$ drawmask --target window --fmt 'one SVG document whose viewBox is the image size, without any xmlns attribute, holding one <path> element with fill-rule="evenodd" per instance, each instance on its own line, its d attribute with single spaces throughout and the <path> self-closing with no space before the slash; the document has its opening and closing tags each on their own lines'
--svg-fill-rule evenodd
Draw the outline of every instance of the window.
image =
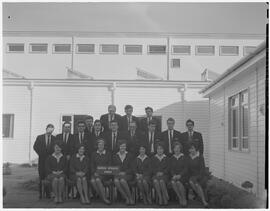
<svg viewBox="0 0 270 211">
<path fill-rule="evenodd" d="M 71 123 L 71 132 L 74 134 L 78 133 L 77 125 L 79 121 L 85 121 L 85 118 L 89 115 L 83 115 L 85 114 L 79 115 L 70 114 L 66 114 L 61 116 L 61 125 L 62 125 L 66 122 L 67 122 Z M 61 130 L 60 132 L 62 132 Z"/>
<path fill-rule="evenodd" d="M 216 54 L 215 53 L 215 46 L 196 46 L 196 55 L 208 56 Z"/>
<path fill-rule="evenodd" d="M 230 133 L 229 138 L 230 136 L 230 148 L 233 150 L 241 151 L 245 151 L 249 150 L 248 133 L 248 116 L 249 112 L 248 101 L 248 91 L 246 90 L 234 96 L 229 99 L 230 107 L 230 114 L 229 119 Z"/>
<path fill-rule="evenodd" d="M 142 54 L 142 45 L 124 45 L 124 53 L 127 54 Z"/>
<path fill-rule="evenodd" d="M 177 54 L 186 55 L 190 55 L 191 53 L 191 46 L 185 45 L 175 45 L 173 46 L 172 47 L 172 54 Z"/>
<path fill-rule="evenodd" d="M 180 68 L 180 59 L 173 59 L 172 58 L 171 63 L 172 68 Z"/>
<path fill-rule="evenodd" d="M 56 53 L 71 53 L 71 44 L 54 44 L 53 47 L 53 52 Z"/>
<path fill-rule="evenodd" d="M 251 53 L 253 53 L 256 48 L 256 46 L 244 46 L 243 49 L 243 55 L 245 56 Z"/>
<path fill-rule="evenodd" d="M 14 114 L 3 114 L 2 125 L 2 137 L 5 138 L 13 138 L 14 126 Z"/>
<path fill-rule="evenodd" d="M 24 44 L 22 43 L 10 43 L 8 44 L 7 45 L 7 52 L 12 53 L 24 53 Z"/>
<path fill-rule="evenodd" d="M 48 44 L 36 44 L 32 43 L 34 44 L 30 44 L 30 53 L 47 53 L 48 49 Z"/>
<path fill-rule="evenodd" d="M 119 50 L 119 45 L 115 44 L 101 44 L 100 47 L 100 53 L 107 54 L 118 54 Z"/>
<path fill-rule="evenodd" d="M 82 53 L 87 54 L 96 52 L 95 51 L 95 45 L 93 44 L 77 44 L 77 53 Z"/>
<path fill-rule="evenodd" d="M 148 48 L 148 53 L 151 54 L 166 54 L 166 46 L 164 45 L 149 45 Z"/>
<path fill-rule="evenodd" d="M 239 47 L 237 46 L 220 46 L 220 56 L 235 56 L 239 55 Z"/>
</svg>

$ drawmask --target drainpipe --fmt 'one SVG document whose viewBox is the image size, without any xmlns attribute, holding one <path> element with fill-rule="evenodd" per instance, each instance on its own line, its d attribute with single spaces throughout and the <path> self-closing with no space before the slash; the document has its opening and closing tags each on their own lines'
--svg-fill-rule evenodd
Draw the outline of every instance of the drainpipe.
<svg viewBox="0 0 270 211">
<path fill-rule="evenodd" d="M 170 80 L 170 37 L 167 37 L 167 80 Z"/>
<path fill-rule="evenodd" d="M 257 182 L 256 189 L 256 193 L 257 191 L 256 195 L 259 195 L 259 146 L 258 141 L 259 137 L 258 132 L 259 129 L 258 124 L 259 117 L 257 116 L 259 115 L 258 112 L 259 103 L 257 102 L 259 102 L 258 95 L 259 95 L 258 90 L 259 89 L 258 84 L 259 80 L 258 82 L 258 68 L 256 65 L 256 72 L 255 70 L 256 74 L 256 109 L 257 107 L 256 112 L 256 139 L 257 137 L 256 146 L 257 149 L 255 150 L 257 151 L 256 162 L 257 162 L 256 165 L 257 169 L 256 167 L 257 172 L 256 177 L 257 175 L 256 184 Z"/>
<path fill-rule="evenodd" d="M 115 94 L 116 86 L 116 82 L 113 82 L 111 86 L 109 87 L 109 91 L 111 91 L 111 104 L 114 105 L 115 105 Z"/>
<path fill-rule="evenodd" d="M 29 158 L 28 158 L 29 160 L 29 164 L 32 165 L 31 160 L 32 143 L 32 125 L 33 119 L 32 121 L 33 107 L 33 96 L 34 86 L 34 82 L 32 81 L 31 80 L 29 85 L 30 95 L 30 110 L 29 119 L 30 117 L 29 124 L 30 122 L 29 129 L 29 156 L 28 154 Z"/>
<path fill-rule="evenodd" d="M 186 102 L 185 97 L 185 92 L 187 89 L 187 84 L 184 84 L 184 86 L 181 86 L 178 90 L 181 94 L 182 111 L 182 116 L 184 120 L 183 122 L 185 122 L 185 100 Z M 185 124 L 184 127 L 185 129 Z"/>
<path fill-rule="evenodd" d="M 71 69 L 73 72 L 74 68 L 74 36 L 72 36 L 72 40 L 71 53 Z"/>
</svg>

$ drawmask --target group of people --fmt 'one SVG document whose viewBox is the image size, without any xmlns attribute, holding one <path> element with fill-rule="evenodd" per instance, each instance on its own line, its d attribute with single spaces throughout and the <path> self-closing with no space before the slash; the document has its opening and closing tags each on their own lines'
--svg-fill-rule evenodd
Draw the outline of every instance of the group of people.
<svg viewBox="0 0 270 211">
<path fill-rule="evenodd" d="M 135 203 L 131 194 L 130 185 L 135 183 L 145 204 L 152 204 L 151 193 L 152 186 L 155 189 L 158 205 L 167 205 L 169 200 L 168 187 L 172 187 L 178 198 L 181 206 L 187 207 L 186 188 L 187 186 L 191 187 L 200 198 L 204 206 L 208 206 L 203 189 L 206 184 L 205 171 L 205 167 L 203 155 L 203 141 L 201 133 L 197 132 L 193 130 L 194 122 L 190 119 L 186 121 L 187 131 L 182 133 L 174 129 L 175 121 L 172 117 L 167 119 L 167 130 L 161 132 L 161 123 L 153 115 L 153 109 L 150 107 L 145 108 L 146 116 L 141 121 L 136 117 L 132 115 L 133 107 L 130 105 L 125 106 L 125 111 L 126 115 L 122 116 L 116 113 L 116 107 L 113 105 L 109 105 L 107 114 L 102 115 L 100 119 L 94 120 L 92 116 L 87 116 L 85 120 L 77 122 L 77 134 L 71 134 L 71 122 L 64 122 L 62 133 L 55 136 L 52 135 L 54 128 L 53 124 L 48 124 L 46 128 L 46 133 L 38 136 L 34 145 L 34 149 L 39 156 L 38 167 L 40 182 L 40 191 L 41 189 L 41 181 L 45 179 L 50 181 L 55 202 L 59 203 L 63 202 L 63 195 L 66 179 L 73 181 L 76 186 L 82 203 L 90 204 L 90 198 L 89 193 L 93 189 L 103 202 L 109 204 L 112 202 L 106 197 L 104 185 L 109 181 L 113 182 L 118 191 L 125 200 L 127 205 L 132 205 Z M 100 174 L 98 170 L 98 166 L 117 166 L 120 170 L 114 175 L 110 175 Z M 46 194 L 49 198 L 51 189 L 46 189 Z"/>
</svg>

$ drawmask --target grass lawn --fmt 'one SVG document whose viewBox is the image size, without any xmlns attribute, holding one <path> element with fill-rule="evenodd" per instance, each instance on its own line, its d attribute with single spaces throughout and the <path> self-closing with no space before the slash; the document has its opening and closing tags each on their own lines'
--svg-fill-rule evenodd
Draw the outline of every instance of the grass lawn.
<svg viewBox="0 0 270 211">
<path fill-rule="evenodd" d="M 39 195 L 37 190 L 27 189 L 29 188 L 24 188 L 23 183 L 31 180 L 35 181 L 38 177 L 37 169 L 33 167 L 21 167 L 17 165 L 11 165 L 11 175 L 3 175 L 3 186 L 7 189 L 7 194 L 4 199 L 3 207 L 6 208 L 92 208 L 113 208 L 117 207 L 126 208 L 127 206 L 123 203 L 115 203 L 111 205 L 106 205 L 98 200 L 92 200 L 92 203 L 89 205 L 82 205 L 78 200 L 74 199 L 70 199 L 61 204 L 56 204 L 50 199 L 39 199 Z M 154 204 L 152 205 L 146 206 L 139 202 L 133 207 L 136 208 L 179 208 L 178 202 L 170 202 L 168 207 L 160 207 Z M 201 202 L 191 200 L 193 201 L 189 201 L 189 208 L 202 208 Z M 131 208 L 133 206 L 128 206 Z"/>
</svg>

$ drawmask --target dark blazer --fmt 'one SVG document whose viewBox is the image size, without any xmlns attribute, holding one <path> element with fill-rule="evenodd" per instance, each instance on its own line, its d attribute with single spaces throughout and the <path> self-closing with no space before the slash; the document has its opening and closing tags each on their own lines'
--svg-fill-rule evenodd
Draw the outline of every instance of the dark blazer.
<svg viewBox="0 0 270 211">
<path fill-rule="evenodd" d="M 105 145 L 105 149 L 112 153 L 113 154 L 114 154 L 119 151 L 118 142 L 120 139 L 124 139 L 127 140 L 127 133 L 119 131 L 117 133 L 116 142 L 116 146 L 113 150 L 112 147 L 112 131 L 109 131 L 105 133 L 104 136 L 106 142 Z"/>
<path fill-rule="evenodd" d="M 68 139 L 66 143 L 64 142 L 63 137 L 63 133 L 59 133 L 61 134 L 56 135 L 56 139 L 62 143 L 63 145 L 62 153 L 65 155 L 71 155 L 72 151 L 72 147 L 74 143 L 74 141 L 73 134 L 69 133 Z"/>
<path fill-rule="evenodd" d="M 166 130 L 161 133 L 161 140 L 163 141 L 165 149 L 165 154 L 168 155 L 169 155 L 169 143 L 168 130 Z M 179 131 L 175 130 L 174 129 L 173 136 L 171 142 L 171 146 L 172 152 L 173 154 L 173 143 L 176 142 L 181 142 L 179 143 L 183 144 L 181 138 L 181 133 Z"/>
<path fill-rule="evenodd" d="M 47 157 L 53 153 L 54 151 L 54 144 L 56 140 L 55 136 L 51 135 L 51 139 L 50 146 L 48 147 L 46 147 L 46 143 L 45 134 L 43 134 L 38 136 L 37 137 L 33 147 L 34 151 L 38 154 L 39 159 L 38 160 L 38 168 L 39 176 L 41 180 L 46 178 L 45 177 L 47 176 L 46 172 L 46 168 L 45 165 Z"/>
<path fill-rule="evenodd" d="M 157 172 L 161 172 L 166 175 L 170 174 L 169 173 L 169 158 L 167 156 L 160 161 L 156 156 L 152 156 L 151 159 L 151 171 L 153 176 L 157 174 Z"/>
<path fill-rule="evenodd" d="M 143 145 L 145 145 L 147 149 L 146 150 L 146 154 L 149 156 L 151 156 L 156 153 L 157 144 L 157 140 L 158 138 L 161 142 L 161 134 L 157 132 L 154 133 L 154 153 L 151 153 L 151 145 L 149 141 L 149 135 L 148 131 L 145 133 L 144 134 L 142 140 Z"/>
<path fill-rule="evenodd" d="M 85 128 L 85 132 L 91 135 L 94 130 L 94 126 L 93 125 L 91 129 L 88 129 L 87 125 Z"/>
<path fill-rule="evenodd" d="M 81 162 L 80 159 L 76 157 L 76 154 L 75 154 L 71 157 L 70 162 L 70 174 L 75 176 L 76 172 L 80 172 L 80 171 L 85 173 L 86 175 L 89 171 L 89 159 L 86 155 L 82 160 Z"/>
<path fill-rule="evenodd" d="M 112 156 L 110 152 L 106 151 L 106 153 L 105 154 L 101 154 L 101 155 L 95 151 L 95 152 L 92 153 L 91 162 L 91 173 L 93 174 L 95 173 L 98 166 L 110 166 L 112 162 Z"/>
<path fill-rule="evenodd" d="M 194 131 L 193 130 L 193 134 L 192 141 L 193 141 L 198 143 L 198 147 L 199 147 L 200 154 L 203 154 L 204 150 L 204 148 L 202 134 L 198 132 Z M 188 146 L 190 141 L 189 140 L 189 136 L 188 132 L 185 132 L 181 134 L 182 139 L 183 143 L 184 153 L 187 157 L 189 155 Z"/>
<path fill-rule="evenodd" d="M 144 135 L 143 134 L 140 130 L 136 129 L 135 133 L 132 138 L 131 136 L 131 132 L 128 131 L 127 134 L 127 151 L 134 155 L 135 156 L 139 155 L 138 154 L 139 146 L 139 144 L 143 142 Z"/>
<path fill-rule="evenodd" d="M 119 154 L 114 154 L 113 157 L 113 165 L 115 166 L 119 166 L 120 173 L 121 172 L 125 172 L 127 174 L 132 174 L 132 168 L 133 156 L 129 153 L 127 153 L 126 157 L 123 162 L 121 160 L 118 155 Z"/>
<path fill-rule="evenodd" d="M 89 149 L 90 136 L 89 134 L 84 132 L 84 135 L 83 140 L 81 144 L 83 144 L 85 147 L 85 155 L 89 156 L 89 154 L 91 151 L 91 149 Z M 77 153 L 78 149 L 78 148 L 80 145 L 79 137 L 79 133 L 75 134 L 74 135 L 74 140 L 72 148 L 72 153 L 71 153 L 72 155 Z"/>
<path fill-rule="evenodd" d="M 127 115 L 125 115 L 121 117 L 121 127 L 120 127 L 122 131 L 128 131 L 128 122 Z M 139 119 L 135 116 L 132 115 L 132 121 L 135 121 L 137 125 L 137 128 L 140 128 L 139 123 Z"/>
<path fill-rule="evenodd" d="M 142 174 L 144 176 L 150 176 L 151 174 L 151 159 L 148 157 L 147 157 L 142 161 L 140 158 L 136 157 L 132 165 L 133 166 L 133 170 L 134 174 Z"/>
<path fill-rule="evenodd" d="M 109 114 L 108 113 L 103 115 L 100 117 L 100 120 L 105 132 L 110 130 L 109 127 L 109 123 L 108 116 Z M 118 122 L 119 130 L 121 130 L 121 115 L 117 114 L 115 114 L 115 120 Z"/>
<path fill-rule="evenodd" d="M 146 132 L 148 131 L 148 126 L 147 117 L 146 117 L 142 119 L 140 123 L 140 127 L 141 131 Z M 156 125 L 156 132 L 162 133 L 161 132 L 161 122 L 156 117 L 152 117 L 152 121 L 155 121 Z"/>
<path fill-rule="evenodd" d="M 89 146 L 88 148 L 92 149 L 92 151 L 96 151 L 97 149 L 97 141 L 100 137 L 101 138 L 105 139 L 105 133 L 101 131 L 99 134 L 99 136 L 96 136 L 95 132 L 94 130 L 92 134 L 91 132 Z"/>
<path fill-rule="evenodd" d="M 54 156 L 50 155 L 46 160 L 46 171 L 47 175 L 51 174 L 54 171 L 63 171 L 64 175 L 67 171 L 67 161 L 65 156 L 63 156 L 61 157 L 59 162 L 57 162 L 57 160 Z"/>
<path fill-rule="evenodd" d="M 183 177 L 186 177 L 188 173 L 188 169 L 187 160 L 186 156 L 181 156 L 181 157 L 177 159 L 175 156 L 171 156 L 169 159 L 169 171 L 171 176 L 177 175 L 180 174 L 182 178 Z"/>
</svg>

